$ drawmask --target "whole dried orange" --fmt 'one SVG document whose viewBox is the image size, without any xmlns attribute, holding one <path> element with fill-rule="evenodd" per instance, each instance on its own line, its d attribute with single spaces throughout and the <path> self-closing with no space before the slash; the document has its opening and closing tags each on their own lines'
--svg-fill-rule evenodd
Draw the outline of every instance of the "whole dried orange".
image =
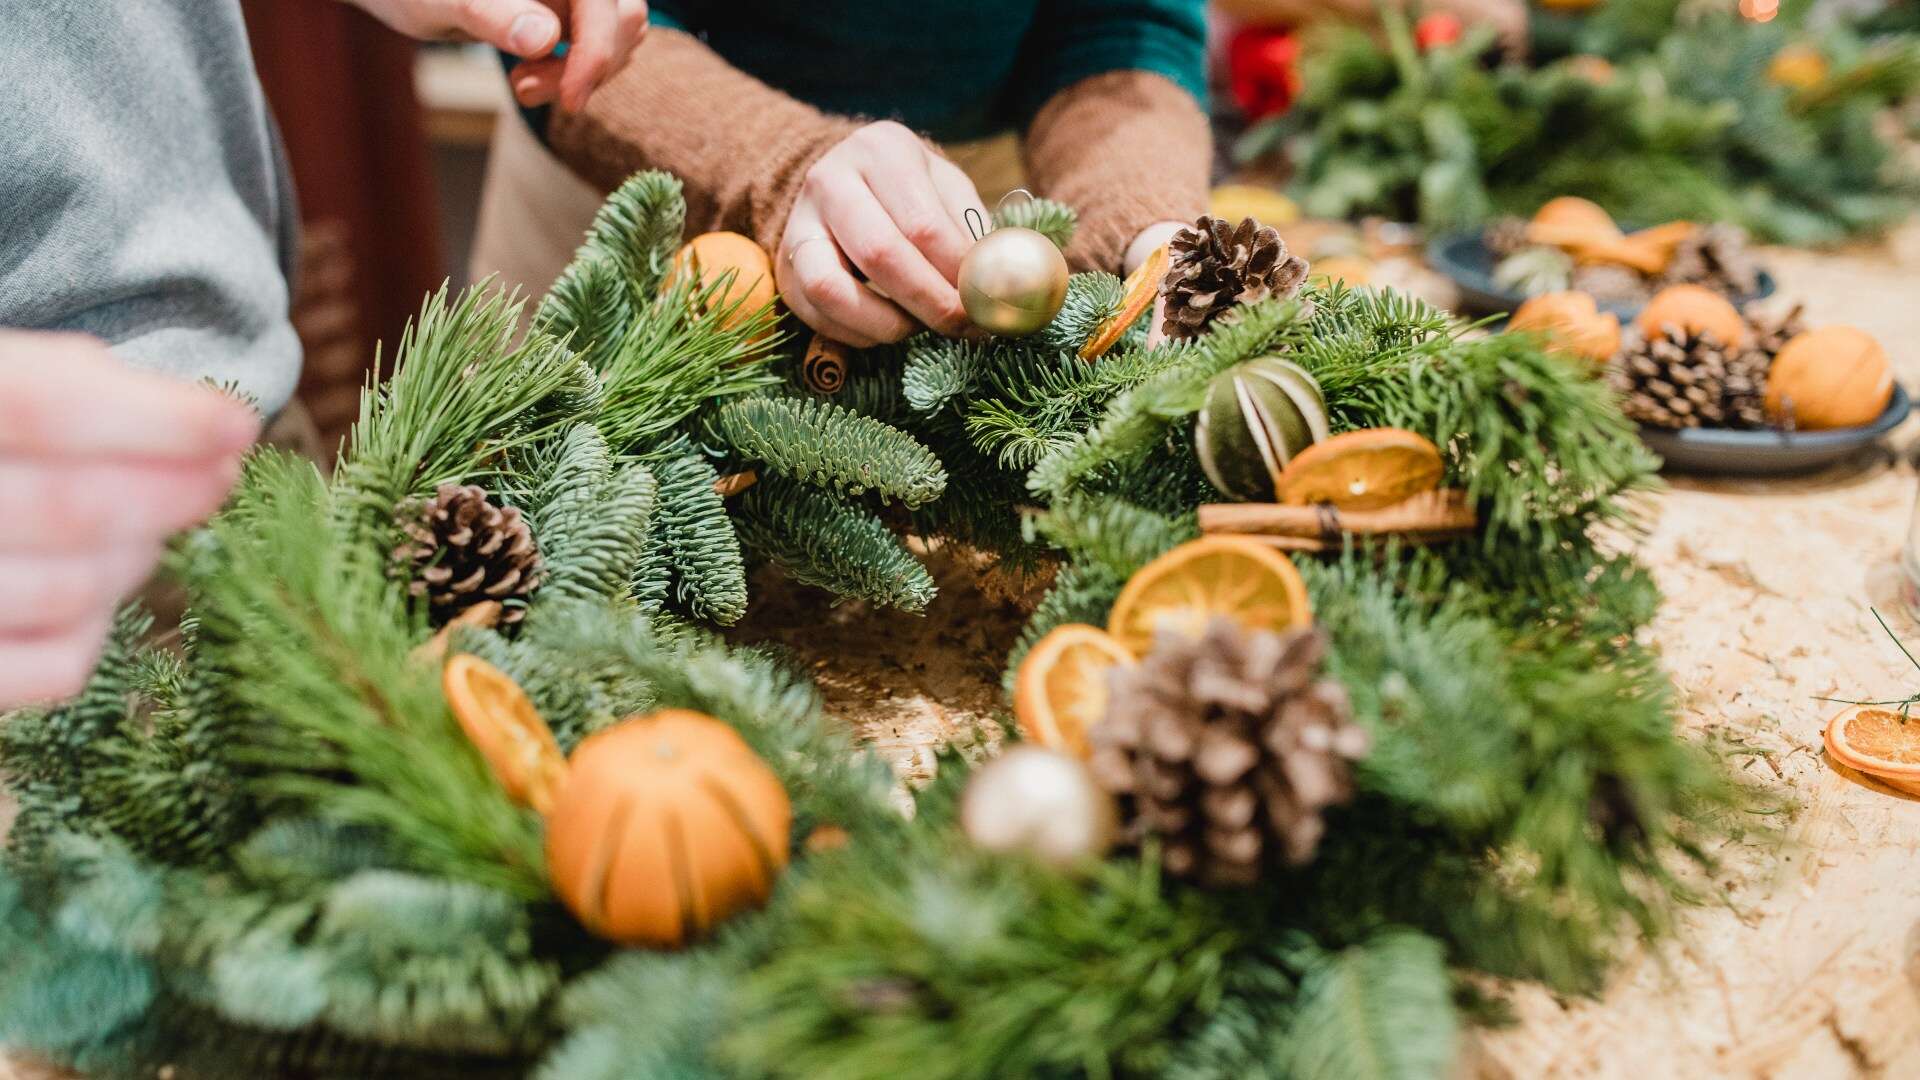
<svg viewBox="0 0 1920 1080">
<path fill-rule="evenodd" d="M 1121 304 L 1114 314 L 1100 323 L 1077 353 L 1082 360 L 1093 360 L 1103 356 L 1153 303 L 1159 294 L 1162 282 L 1166 275 L 1169 259 L 1167 245 L 1160 245 L 1125 279 Z"/>
<path fill-rule="evenodd" d="M 552 732 L 524 691 L 503 671 L 474 655 L 462 654 L 449 659 L 442 673 L 442 687 L 455 717 L 511 799 L 544 814 L 551 808 L 553 797 L 566 770 L 566 762 Z"/>
<path fill-rule="evenodd" d="M 1898 711 L 1875 705 L 1853 705 L 1831 718 L 1825 732 L 1825 744 L 1830 755 L 1842 764 L 1879 778 L 1904 781 L 1920 780 L 1920 716 L 1907 716 Z"/>
<path fill-rule="evenodd" d="M 1029 741 L 1085 759 L 1088 753 L 1087 732 L 1104 718 L 1108 697 L 1108 674 L 1116 665 L 1132 663 L 1133 656 L 1105 631 L 1087 624 L 1067 624 L 1054 629 L 1033 646 L 1018 668 L 1015 685 L 1015 715 L 1023 733 Z"/>
<path fill-rule="evenodd" d="M 1278 630 L 1311 622 L 1311 607 L 1304 583 L 1290 558 L 1259 540 L 1244 536 L 1216 535 L 1178 545 L 1144 567 L 1127 582 L 1110 613 L 1107 632 L 1128 652 L 1138 657 L 1150 650 L 1158 630 L 1169 630 L 1199 638 L 1212 618 L 1225 615 L 1249 629 Z"/>
<path fill-rule="evenodd" d="M 1417 433 L 1395 427 L 1351 431 L 1314 444 L 1293 458 L 1281 474 L 1276 488 L 1279 503 L 1297 505 L 1328 503 L 1342 509 L 1362 510 L 1383 508 L 1438 487 L 1445 468 L 1438 447 Z"/>
</svg>

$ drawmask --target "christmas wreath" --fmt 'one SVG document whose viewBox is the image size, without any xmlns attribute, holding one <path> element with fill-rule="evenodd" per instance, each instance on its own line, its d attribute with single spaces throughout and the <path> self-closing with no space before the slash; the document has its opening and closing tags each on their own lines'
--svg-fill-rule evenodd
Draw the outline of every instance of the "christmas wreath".
<svg viewBox="0 0 1920 1080">
<path fill-rule="evenodd" d="M 676 180 L 642 173 L 613 195 L 573 264 L 517 335 L 518 302 L 486 288 L 429 298 L 328 478 L 305 460 L 259 451 L 228 508 L 177 550 L 190 605 L 176 641 L 151 641 L 149 617 L 129 612 L 83 696 L 0 727 L 7 783 L 19 804 L 0 879 L 0 1042 L 93 1075 L 546 1077 L 1437 1076 L 1449 1070 L 1461 1024 L 1496 1013 L 1485 974 L 1591 992 L 1620 946 L 1664 929 L 1753 795 L 1673 728 L 1673 691 L 1641 635 L 1658 595 L 1630 549 L 1654 467 L 1603 382 L 1523 336 L 1464 338 L 1446 316 L 1402 295 L 1306 283 L 1259 229 L 1199 229 L 1182 241 L 1180 337 L 1148 347 L 1139 281 L 1075 274 L 1057 315 L 1031 337 L 933 338 L 842 356 L 824 383 L 726 259 L 679 260 L 683 207 Z M 956 749 L 901 815 L 888 769 L 837 732 L 793 664 L 721 637 L 747 606 L 747 567 L 764 562 L 843 598 L 918 610 L 935 587 L 902 534 L 960 543 L 1052 580 L 1007 668 L 1026 744 L 976 764 Z M 1072 213 L 1039 201 L 1001 222 L 1066 240 Z M 1253 484 L 1269 503 L 1221 504 L 1216 479 Z"/>
</svg>

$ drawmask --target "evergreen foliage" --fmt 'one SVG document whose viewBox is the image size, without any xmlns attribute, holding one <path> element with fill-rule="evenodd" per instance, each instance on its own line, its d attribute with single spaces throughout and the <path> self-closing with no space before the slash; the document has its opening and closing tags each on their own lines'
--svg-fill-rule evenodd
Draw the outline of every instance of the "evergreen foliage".
<svg viewBox="0 0 1920 1080">
<path fill-rule="evenodd" d="M 911 509 L 939 497 L 946 485 L 946 473 L 933 453 L 911 436 L 878 421 L 818 399 L 756 395 L 726 403 L 714 411 L 709 425 L 712 438 L 742 457 L 761 462 L 777 473 L 852 497 L 872 492 L 884 500 L 899 500 Z"/>
<path fill-rule="evenodd" d="M 897 535 L 875 518 L 852 507 L 836 495 L 771 476 L 748 491 L 740 501 L 740 532 L 747 550 L 770 561 L 795 581 L 827 589 L 836 594 L 913 612 L 923 612 L 937 590 L 930 574 L 905 548 Z"/>
<path fill-rule="evenodd" d="M 660 536 L 665 559 L 673 575 L 673 599 L 691 614 L 724 625 L 735 623 L 745 612 L 747 601 L 745 566 L 738 539 L 726 514 L 724 503 L 714 487 L 719 477 L 712 465 L 700 457 L 688 455 L 664 460 L 657 467 L 660 484 Z"/>
<path fill-rule="evenodd" d="M 1277 153 L 1292 165 L 1294 192 L 1309 215 L 1330 217 L 1384 214 L 1439 230 L 1474 227 L 1496 213 L 1530 214 L 1550 197 L 1573 194 L 1596 200 L 1624 222 L 1734 221 L 1771 240 L 1805 244 L 1883 229 L 1907 217 L 1920 188 L 1915 175 L 1874 131 L 1878 112 L 1920 90 L 1920 40 L 1909 35 L 1866 41 L 1851 27 L 1809 25 L 1805 5 L 1786 4 L 1782 16 L 1765 24 L 1738 17 L 1731 5 L 1684 8 L 1677 0 L 1615 0 L 1575 21 L 1575 34 L 1560 34 L 1566 19 L 1538 18 L 1535 54 L 1554 62 L 1485 67 L 1492 31 L 1470 32 L 1455 45 L 1416 50 L 1405 16 L 1389 13 L 1384 45 L 1355 29 L 1333 29 L 1312 37 L 1302 64 L 1302 95 L 1288 114 L 1248 131 L 1236 151 L 1243 159 Z M 1768 62 L 1787 45 L 1813 45 L 1832 61 L 1832 72 L 1810 89 L 1782 87 L 1768 78 Z M 1612 57 L 1615 75 L 1598 81 L 1582 66 L 1553 60 L 1569 52 Z"/>
</svg>

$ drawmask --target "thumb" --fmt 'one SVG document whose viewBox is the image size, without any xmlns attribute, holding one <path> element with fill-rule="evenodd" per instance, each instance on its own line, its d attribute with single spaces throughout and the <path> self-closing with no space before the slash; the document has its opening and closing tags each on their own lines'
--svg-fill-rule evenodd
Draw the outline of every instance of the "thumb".
<svg viewBox="0 0 1920 1080">
<path fill-rule="evenodd" d="M 467 0 L 456 5 L 459 29 L 470 37 L 523 58 L 535 58 L 546 55 L 559 41 L 561 34 L 560 20 L 551 8 L 534 0 Z"/>
</svg>

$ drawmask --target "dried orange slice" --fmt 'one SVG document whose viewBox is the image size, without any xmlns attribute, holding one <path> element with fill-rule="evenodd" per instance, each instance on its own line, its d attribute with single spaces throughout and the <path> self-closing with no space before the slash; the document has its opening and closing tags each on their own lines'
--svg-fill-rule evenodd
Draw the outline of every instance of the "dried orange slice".
<svg viewBox="0 0 1920 1080">
<path fill-rule="evenodd" d="M 503 671 L 476 656 L 463 653 L 446 662 L 441 684 L 457 722 L 478 750 L 510 798 L 543 814 L 550 809 L 553 799 L 567 765 L 552 732 L 524 691 Z"/>
<path fill-rule="evenodd" d="M 1169 258 L 1167 245 L 1160 245 L 1125 279 L 1120 309 L 1096 327 L 1094 333 L 1080 348 L 1078 355 L 1083 360 L 1093 360 L 1103 356 L 1154 302 L 1167 271 Z"/>
<path fill-rule="evenodd" d="M 1871 705 L 1855 705 L 1842 711 L 1831 719 L 1825 731 L 1825 744 L 1830 755 L 1842 764 L 1882 779 L 1906 781 L 1920 780 L 1920 715 L 1903 715 L 1898 711 Z"/>
<path fill-rule="evenodd" d="M 1085 624 L 1065 624 L 1050 632 L 1032 647 L 1018 669 L 1015 685 L 1015 713 L 1022 732 L 1029 741 L 1085 759 L 1089 752 L 1087 732 L 1104 719 L 1109 694 L 1108 676 L 1113 666 L 1132 663 L 1134 657 L 1104 630 Z"/>
<path fill-rule="evenodd" d="M 1311 609 L 1305 586 L 1290 558 L 1259 540 L 1244 536 L 1213 535 L 1175 547 L 1137 572 L 1124 587 L 1109 616 L 1108 631 L 1121 646 L 1137 657 L 1145 654 L 1152 646 L 1156 632 L 1163 629 L 1199 638 L 1213 617 L 1226 616 L 1251 629 L 1279 630 L 1311 622 Z"/>
<path fill-rule="evenodd" d="M 1438 487 L 1445 468 L 1439 451 L 1431 441 L 1416 433 L 1395 427 L 1346 432 L 1310 446 L 1287 463 L 1276 486 L 1278 502 L 1294 505 L 1329 503 L 1341 509 L 1366 510 L 1383 508 Z"/>
</svg>

